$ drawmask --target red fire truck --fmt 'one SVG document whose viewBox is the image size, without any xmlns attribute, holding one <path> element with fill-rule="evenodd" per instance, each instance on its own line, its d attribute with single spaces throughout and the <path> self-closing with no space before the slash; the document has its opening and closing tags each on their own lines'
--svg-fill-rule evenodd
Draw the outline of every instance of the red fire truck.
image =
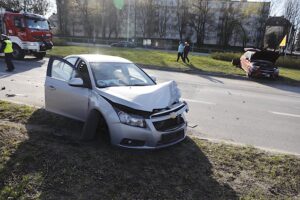
<svg viewBox="0 0 300 200">
<path fill-rule="evenodd" d="M 26 54 L 32 54 L 38 58 L 42 58 L 46 55 L 46 51 L 53 47 L 52 38 L 52 34 L 50 31 L 50 27 L 47 19 L 40 15 L 21 12 L 16 12 L 8 11 L 0 8 L 0 34 L 4 34 L 8 35 L 13 44 L 13 48 L 14 50 L 13 55 L 15 59 L 23 59 Z"/>
</svg>

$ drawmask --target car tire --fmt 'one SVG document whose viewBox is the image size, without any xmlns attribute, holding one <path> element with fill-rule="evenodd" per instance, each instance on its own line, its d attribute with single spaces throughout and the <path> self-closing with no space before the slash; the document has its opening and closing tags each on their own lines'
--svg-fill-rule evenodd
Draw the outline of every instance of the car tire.
<svg viewBox="0 0 300 200">
<path fill-rule="evenodd" d="M 87 119 L 85 123 L 81 134 L 81 138 L 79 138 L 83 141 L 90 141 L 95 139 L 98 134 L 100 132 L 101 140 L 103 140 L 106 142 L 110 142 L 110 137 L 107 125 L 105 120 L 101 114 L 96 110 L 92 110 L 89 114 Z"/>
<path fill-rule="evenodd" d="M 37 52 L 33 54 L 36 58 L 41 59 L 42 59 L 46 56 L 46 52 Z"/>
<path fill-rule="evenodd" d="M 98 124 L 100 119 L 100 115 L 96 110 L 92 110 L 89 114 L 85 123 L 84 122 L 84 127 L 83 127 L 80 139 L 83 141 L 89 141 L 94 139 L 96 135 L 97 127 L 98 129 Z"/>
<path fill-rule="evenodd" d="M 20 60 L 24 59 L 25 55 L 24 49 L 23 51 L 17 44 L 13 44 L 13 52 L 12 54 L 14 59 Z"/>
</svg>

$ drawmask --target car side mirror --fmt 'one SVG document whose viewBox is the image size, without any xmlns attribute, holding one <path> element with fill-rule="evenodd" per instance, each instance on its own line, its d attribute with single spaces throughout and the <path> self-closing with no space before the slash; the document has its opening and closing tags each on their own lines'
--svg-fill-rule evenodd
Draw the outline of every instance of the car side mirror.
<svg viewBox="0 0 300 200">
<path fill-rule="evenodd" d="M 83 80 L 80 78 L 71 78 L 73 79 L 69 80 L 68 84 L 71 86 L 76 87 L 80 87 L 84 86 Z"/>
<path fill-rule="evenodd" d="M 157 80 L 158 79 L 154 76 L 150 76 L 153 81 L 156 82 Z"/>
</svg>

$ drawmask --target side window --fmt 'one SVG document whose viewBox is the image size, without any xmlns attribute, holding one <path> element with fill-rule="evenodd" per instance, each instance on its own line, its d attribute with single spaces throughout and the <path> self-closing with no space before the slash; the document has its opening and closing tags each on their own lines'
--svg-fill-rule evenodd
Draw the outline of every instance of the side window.
<svg viewBox="0 0 300 200">
<path fill-rule="evenodd" d="M 14 18 L 14 23 L 15 27 L 20 27 L 18 28 L 22 27 L 21 19 L 19 18 Z"/>
<path fill-rule="evenodd" d="M 68 64 L 58 60 L 54 60 L 52 65 L 51 76 L 53 78 L 68 82 L 70 80 L 72 76 L 74 69 Z"/>
<path fill-rule="evenodd" d="M 74 57 L 70 57 L 66 59 L 68 62 L 75 66 L 76 62 L 77 62 L 78 58 Z"/>
</svg>

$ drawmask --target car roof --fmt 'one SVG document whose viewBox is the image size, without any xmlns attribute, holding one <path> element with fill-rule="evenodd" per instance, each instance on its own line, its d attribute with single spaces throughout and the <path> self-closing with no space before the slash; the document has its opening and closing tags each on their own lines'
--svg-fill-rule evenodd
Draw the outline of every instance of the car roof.
<svg viewBox="0 0 300 200">
<path fill-rule="evenodd" d="M 75 55 L 71 55 L 66 57 L 66 58 L 71 57 L 78 57 L 88 62 L 109 62 L 126 63 L 132 63 L 132 62 L 126 59 L 120 57 L 114 56 L 105 55 L 97 54 L 79 54 Z"/>
</svg>

